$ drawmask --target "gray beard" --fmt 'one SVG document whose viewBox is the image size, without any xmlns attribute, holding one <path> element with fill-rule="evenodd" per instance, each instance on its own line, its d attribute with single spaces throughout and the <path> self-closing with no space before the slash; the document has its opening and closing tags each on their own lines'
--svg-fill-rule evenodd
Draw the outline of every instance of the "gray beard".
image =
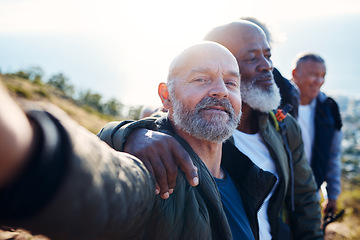
<svg viewBox="0 0 360 240">
<path fill-rule="evenodd" d="M 277 109 L 280 104 L 281 100 L 279 89 L 275 83 L 267 90 L 265 90 L 261 88 L 250 82 L 241 82 L 241 93 L 242 101 L 249 105 L 252 108 L 261 112 L 267 113 L 268 112 L 274 109 Z"/>
<path fill-rule="evenodd" d="M 173 105 L 173 118 L 175 127 L 176 127 L 182 130 L 195 138 L 212 142 L 222 142 L 229 138 L 232 134 L 240 122 L 241 114 L 241 110 L 238 116 L 235 114 L 230 102 L 228 99 L 219 99 L 210 97 L 206 97 L 199 102 L 194 109 L 188 109 L 179 101 L 174 97 L 171 98 Z M 219 105 L 224 106 L 228 114 L 229 115 L 225 116 L 218 114 L 213 114 L 210 119 L 206 119 L 203 115 L 202 110 L 206 108 L 215 105 Z M 170 95 L 175 96 L 171 92 Z"/>
</svg>

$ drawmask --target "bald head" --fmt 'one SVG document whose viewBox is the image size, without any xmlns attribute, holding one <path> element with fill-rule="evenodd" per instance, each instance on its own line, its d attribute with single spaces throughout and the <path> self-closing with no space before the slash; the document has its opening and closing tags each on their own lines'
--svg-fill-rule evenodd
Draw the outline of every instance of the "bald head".
<svg viewBox="0 0 360 240">
<path fill-rule="evenodd" d="M 228 49 L 221 45 L 215 42 L 204 41 L 198 44 L 192 46 L 186 49 L 177 56 L 171 63 L 169 68 L 168 79 L 168 83 L 172 84 L 172 81 L 178 78 L 186 78 L 190 74 L 195 71 L 199 71 L 206 70 L 212 68 L 217 69 L 220 63 L 225 63 L 230 64 L 232 69 L 231 74 L 239 76 L 239 71 L 236 60 L 232 53 Z"/>
<path fill-rule="evenodd" d="M 253 38 L 260 39 L 264 39 L 267 44 L 266 36 L 263 30 L 257 25 L 249 21 L 245 20 L 241 20 L 233 22 L 214 28 L 205 36 L 204 40 L 216 42 L 224 46 L 232 52 L 236 56 L 239 50 L 243 48 L 246 43 L 253 42 Z"/>
</svg>

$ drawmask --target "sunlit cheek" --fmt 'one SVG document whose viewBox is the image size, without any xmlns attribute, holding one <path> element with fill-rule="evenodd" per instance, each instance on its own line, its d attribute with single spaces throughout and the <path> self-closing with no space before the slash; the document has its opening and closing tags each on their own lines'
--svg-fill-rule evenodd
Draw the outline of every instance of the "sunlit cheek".
<svg viewBox="0 0 360 240">
<path fill-rule="evenodd" d="M 240 111 L 242 106 L 241 97 L 239 93 L 237 96 L 236 94 L 234 98 L 231 102 L 231 104 L 236 114 L 238 114 Z"/>
</svg>

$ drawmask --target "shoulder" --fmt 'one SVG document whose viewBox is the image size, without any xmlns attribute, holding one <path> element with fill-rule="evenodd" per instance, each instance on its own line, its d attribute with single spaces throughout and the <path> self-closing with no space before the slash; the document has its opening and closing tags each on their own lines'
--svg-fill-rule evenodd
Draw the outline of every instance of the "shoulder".
<svg viewBox="0 0 360 240">
<path fill-rule="evenodd" d="M 279 124 L 283 123 L 286 127 L 286 130 L 289 131 L 296 133 L 297 133 L 300 131 L 300 127 L 298 123 L 294 117 L 290 114 L 287 114 L 285 118 L 284 118 L 282 122 L 277 121 L 276 118 L 275 113 L 271 112 L 269 112 L 267 116 L 268 116 L 268 122 L 272 122 L 268 124 L 273 126 L 274 126 L 274 128 L 278 129 Z M 265 119 L 264 118 L 265 115 L 260 118 L 262 123 Z M 280 131 L 279 129 L 278 132 Z"/>
<path fill-rule="evenodd" d="M 339 107 L 337 103 L 334 99 L 330 97 L 325 95 L 325 93 L 321 92 L 320 93 L 318 97 L 318 102 L 319 102 L 323 105 L 321 106 L 326 105 L 328 109 L 329 108 L 331 115 L 334 120 L 335 124 L 335 129 L 340 130 L 341 130 L 342 125 L 342 121 Z"/>
<path fill-rule="evenodd" d="M 298 123 L 295 119 L 295 118 L 288 114 L 286 118 L 283 120 L 283 124 L 285 124 L 286 128 L 286 135 L 291 149 L 301 144 L 302 142 L 301 129 Z"/>
<path fill-rule="evenodd" d="M 299 136 L 297 137 L 301 138 L 300 131 L 301 133 L 301 129 L 298 123 L 295 119 L 295 118 L 290 115 L 286 115 L 288 116 L 284 119 L 284 122 L 287 126 L 287 131 L 295 136 L 292 137 Z"/>
<path fill-rule="evenodd" d="M 286 90 L 292 93 L 294 92 L 297 93 L 297 89 L 296 88 L 291 82 L 291 81 L 284 77 L 282 75 L 278 70 L 279 69 L 274 68 L 273 72 L 275 83 L 276 81 L 277 86 L 281 89 Z"/>
</svg>

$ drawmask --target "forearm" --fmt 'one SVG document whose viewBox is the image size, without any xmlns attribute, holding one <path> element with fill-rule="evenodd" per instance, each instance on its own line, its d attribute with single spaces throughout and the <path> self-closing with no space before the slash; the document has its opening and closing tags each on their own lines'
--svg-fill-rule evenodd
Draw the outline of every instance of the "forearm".
<svg viewBox="0 0 360 240">
<path fill-rule="evenodd" d="M 97 135 L 100 139 L 107 143 L 109 146 L 118 151 L 124 151 L 125 143 L 130 134 L 137 128 L 152 129 L 156 128 L 155 123 L 156 118 L 149 118 L 136 121 L 131 121 L 113 122 L 106 124 Z"/>
<path fill-rule="evenodd" d="M 2 218 L 2 224 L 22 227 L 31 231 L 49 236 L 53 239 L 116 239 L 126 238 L 128 234 L 141 235 L 140 227 L 148 214 L 154 197 L 155 188 L 153 180 L 142 164 L 132 156 L 112 150 L 96 137 L 68 118 L 57 124 L 57 119 L 52 119 L 58 132 L 66 134 L 60 134 L 62 150 L 62 156 L 57 159 L 58 163 L 63 163 L 65 167 L 57 186 L 52 185 L 51 176 L 39 178 L 42 182 L 41 188 L 34 183 L 28 189 L 29 195 L 24 195 L 21 187 L 17 192 L 22 198 L 18 201 L 26 204 L 33 203 L 36 197 L 37 188 L 41 191 L 47 191 L 51 188 L 55 189 L 52 196 L 44 196 L 43 204 L 37 208 L 36 214 L 29 213 L 26 221 L 22 218 Z M 62 172 L 58 169 L 52 169 L 47 175 L 52 175 Z M 55 160 L 48 156 L 41 165 L 46 164 L 46 160 Z M 44 132 L 52 136 L 55 132 Z M 31 205 L 25 205 L 31 209 L 36 209 Z"/>
<path fill-rule="evenodd" d="M 0 187 L 5 186 L 11 182 L 15 176 L 17 176 L 21 171 L 25 163 L 26 158 L 30 151 L 33 134 L 32 128 L 24 113 L 20 108 L 10 97 L 0 84 L 0 130 L 1 134 L 0 139 Z"/>
<path fill-rule="evenodd" d="M 20 172 L 13 177 L 13 181 L 2 188 L 0 192 L 0 203 L 1 221 L 11 221 L 17 219 L 31 216 L 40 210 L 46 204 L 56 191 L 60 183 L 65 171 L 65 167 L 67 163 L 67 155 L 70 143 L 63 141 L 65 139 L 61 137 L 64 133 L 59 131 L 51 120 L 49 115 L 44 112 L 36 111 L 31 111 L 28 115 L 34 129 L 34 133 L 31 146 L 32 148 L 25 160 Z"/>
<path fill-rule="evenodd" d="M 328 197 L 329 199 L 336 200 L 341 191 L 341 150 L 342 132 L 340 131 L 336 131 L 332 142 L 329 162 L 328 163 L 328 170 L 325 177 L 325 181 L 327 184 L 327 188 L 326 186 Z"/>
</svg>

